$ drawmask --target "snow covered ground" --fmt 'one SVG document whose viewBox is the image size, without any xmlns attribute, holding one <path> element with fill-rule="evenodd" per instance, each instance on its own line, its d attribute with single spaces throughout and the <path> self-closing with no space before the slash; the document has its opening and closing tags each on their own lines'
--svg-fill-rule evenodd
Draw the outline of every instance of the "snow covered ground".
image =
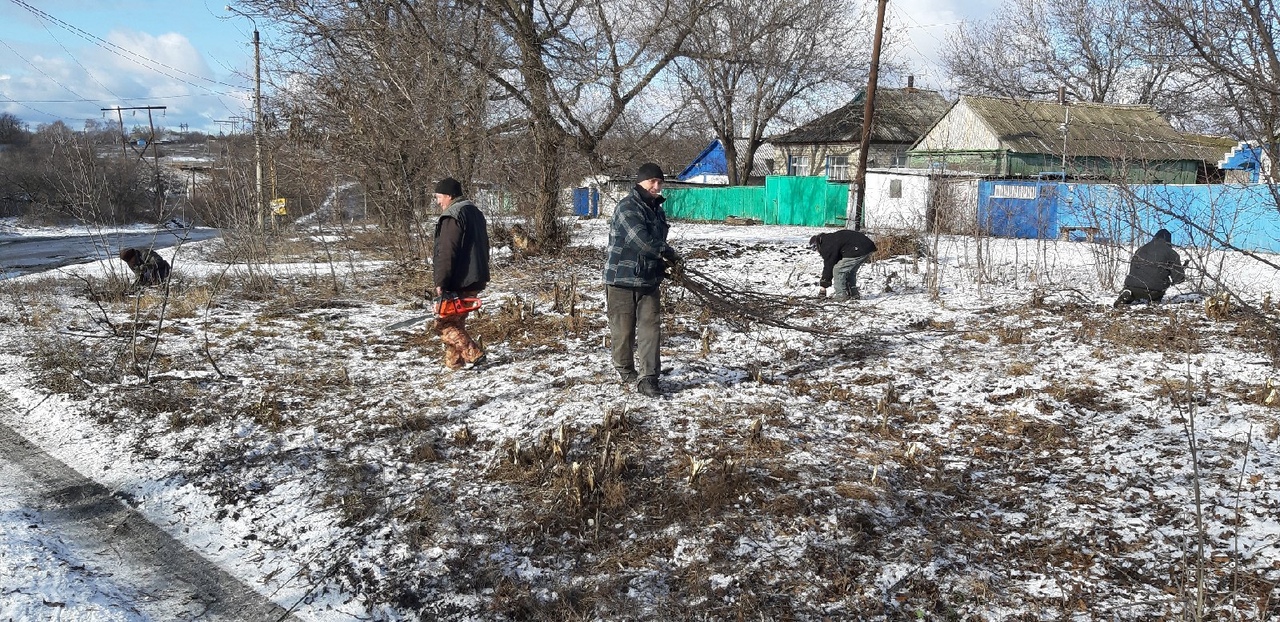
<svg viewBox="0 0 1280 622">
<path fill-rule="evenodd" d="M 1280 417 L 1269 384 L 1277 380 L 1276 272 L 1257 259 L 1206 251 L 1184 251 L 1198 269 L 1158 307 L 1110 308 L 1130 250 L 1077 242 L 943 238 L 919 240 L 920 251 L 875 260 L 860 272 L 865 301 L 841 305 L 815 298 L 820 262 L 804 245 L 814 228 L 674 223 L 671 240 L 696 271 L 749 291 L 789 298 L 788 315 L 829 335 L 739 324 L 706 313 L 681 287 L 667 291 L 662 399 L 649 400 L 620 385 L 608 362 L 599 273 L 607 222 L 581 221 L 566 256 L 554 260 L 495 253 L 495 278 L 472 325 L 492 354 L 483 370 L 446 372 L 429 329 L 384 333 L 383 325 L 422 313 L 426 272 L 391 261 L 375 242 L 307 236 L 277 247 L 282 256 L 254 267 L 231 263 L 221 240 L 186 245 L 177 250 L 173 296 L 117 297 L 124 264 L 109 260 L 0 282 L 0 385 L 10 401 L 0 420 L 64 462 L 102 484 L 176 538 L 306 620 L 524 619 L 1181 619 L 1197 609 L 1223 619 L 1272 620 L 1280 613 Z M 105 576 L 73 546 L 28 525 L 39 522 L 10 484 L 0 488 L 0 619 L 135 619 L 136 589 Z M 1223 286 L 1270 314 L 1270 324 L 1244 312 L 1207 315 L 1204 296 Z"/>
</svg>

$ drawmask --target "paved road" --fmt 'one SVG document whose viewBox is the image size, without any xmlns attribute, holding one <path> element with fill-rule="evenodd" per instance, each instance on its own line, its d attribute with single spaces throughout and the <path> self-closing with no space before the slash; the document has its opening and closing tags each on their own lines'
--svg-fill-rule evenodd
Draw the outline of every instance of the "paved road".
<svg viewBox="0 0 1280 622">
<path fill-rule="evenodd" d="M 129 247 L 142 247 L 165 248 L 174 246 L 183 241 L 183 235 L 189 241 L 203 240 L 215 237 L 220 234 L 220 230 L 207 228 L 195 228 L 190 230 L 116 233 L 97 235 L 0 237 L 0 279 L 49 270 L 68 265 L 97 261 L 118 255 L 119 249 Z"/>
<path fill-rule="evenodd" d="M 109 577 L 117 588 L 111 590 L 117 602 L 131 594 L 140 596 L 125 605 L 144 615 L 142 619 L 244 622 L 294 620 L 293 616 L 199 555 L 113 497 L 110 491 L 32 444 L 4 423 L 0 423 L 0 482 L 6 497 L 16 498 L 32 512 L 33 526 L 62 544 L 72 556 L 84 563 L 86 574 Z M 0 409 L 12 412 L 14 404 L 7 394 L 0 392 Z"/>
</svg>

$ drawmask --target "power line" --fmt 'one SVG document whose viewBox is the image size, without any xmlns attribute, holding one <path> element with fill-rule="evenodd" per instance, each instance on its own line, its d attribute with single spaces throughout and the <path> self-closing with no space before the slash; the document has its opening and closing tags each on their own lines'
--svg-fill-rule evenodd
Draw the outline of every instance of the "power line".
<svg viewBox="0 0 1280 622">
<path fill-rule="evenodd" d="M 41 18 L 48 20 L 106 50 L 151 70 L 194 87 L 206 90 L 217 95 L 230 95 L 226 93 L 221 93 L 201 84 L 197 84 L 181 77 L 157 68 L 161 67 L 212 84 L 234 89 L 242 88 L 237 86 L 188 72 L 161 62 L 100 38 L 39 9 L 32 6 L 23 0 L 10 0 L 14 3 Z M 143 63 L 148 63 L 152 66 Z"/>
<path fill-rule="evenodd" d="M 9 100 L 14 103 L 46 104 L 55 103 L 98 103 L 120 101 L 161 100 L 167 100 L 198 97 L 217 97 L 206 94 L 184 94 L 182 95 L 160 96 L 132 97 L 122 97 L 116 96 L 110 99 L 94 99 L 90 98 L 76 99 L 46 100 Z"/>
<path fill-rule="evenodd" d="M 16 56 L 21 59 L 43 76 L 56 84 L 63 89 L 78 97 L 83 97 L 73 89 L 64 84 L 56 78 L 50 75 L 41 68 L 33 63 L 23 55 L 12 48 L 7 42 L 0 40 L 0 44 L 5 47 Z"/>
<path fill-rule="evenodd" d="M 83 65 L 73 53 L 55 36 L 46 23 L 41 22 L 41 25 L 48 34 L 81 69 L 85 71 L 86 75 L 97 84 L 117 99 L 121 99 L 118 95 L 94 76 L 93 72 Z"/>
</svg>

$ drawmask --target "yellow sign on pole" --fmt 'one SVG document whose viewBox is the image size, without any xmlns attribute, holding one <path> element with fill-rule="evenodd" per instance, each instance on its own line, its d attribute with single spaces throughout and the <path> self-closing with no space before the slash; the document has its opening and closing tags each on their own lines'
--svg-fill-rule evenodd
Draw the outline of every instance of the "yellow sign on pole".
<svg viewBox="0 0 1280 622">
<path fill-rule="evenodd" d="M 287 199 L 283 198 L 276 198 L 271 201 L 271 206 L 275 215 L 282 216 L 287 215 Z"/>
</svg>

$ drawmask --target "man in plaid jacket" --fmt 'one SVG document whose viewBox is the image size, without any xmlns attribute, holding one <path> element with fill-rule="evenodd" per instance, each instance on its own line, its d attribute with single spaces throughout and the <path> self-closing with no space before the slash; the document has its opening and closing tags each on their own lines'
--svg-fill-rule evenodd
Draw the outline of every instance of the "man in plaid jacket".
<svg viewBox="0 0 1280 622">
<path fill-rule="evenodd" d="M 669 227 L 662 206 L 663 171 L 656 163 L 646 163 L 639 168 L 636 184 L 629 195 L 618 204 L 612 218 L 603 277 L 606 288 L 607 317 L 610 329 L 613 365 L 625 384 L 635 383 L 637 391 L 649 398 L 661 395 L 659 387 L 661 324 L 660 286 L 667 264 L 679 264 L 680 257 L 666 242 Z"/>
</svg>

